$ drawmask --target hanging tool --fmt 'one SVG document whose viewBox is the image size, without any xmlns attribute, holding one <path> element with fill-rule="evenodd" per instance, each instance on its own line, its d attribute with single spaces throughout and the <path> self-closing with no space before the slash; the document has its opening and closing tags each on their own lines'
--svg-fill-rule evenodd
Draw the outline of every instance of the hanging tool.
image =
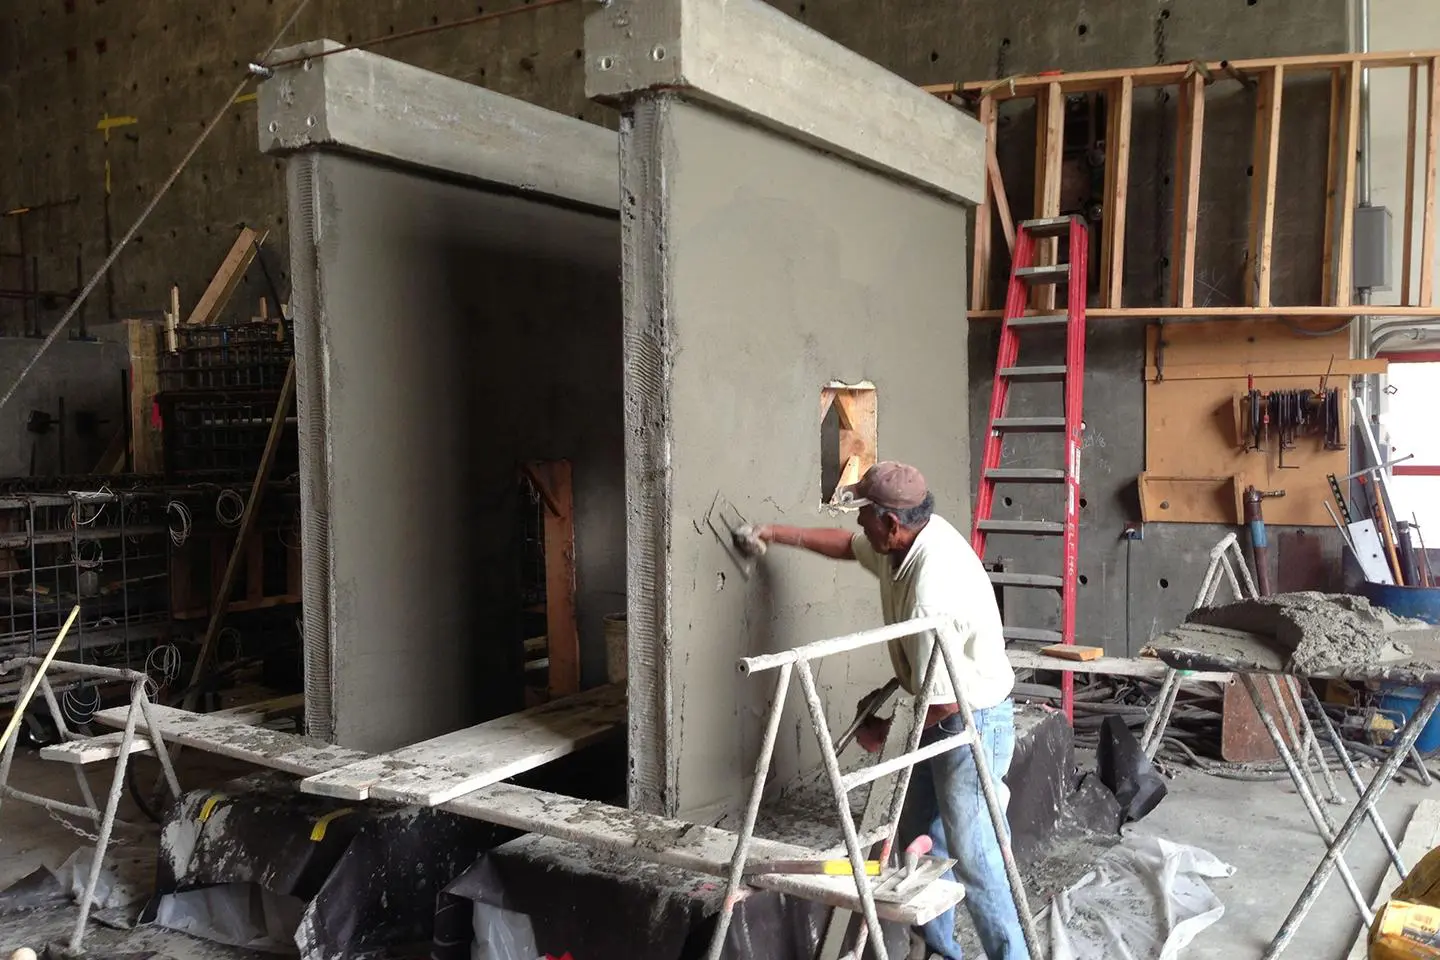
<svg viewBox="0 0 1440 960">
<path fill-rule="evenodd" d="M 1340 515 L 1346 524 L 1352 523 L 1352 516 L 1345 497 L 1336 475 L 1330 473 L 1327 478 L 1334 498 L 1338 506 Z"/>
<path fill-rule="evenodd" d="M 995 586 L 1059 591 L 1060 597 L 1060 631 L 1006 625 L 1006 640 L 1036 642 L 1043 646 L 1074 643 L 1077 581 L 1080 478 L 1086 308 L 1088 233 L 1084 221 L 1074 216 L 1023 221 L 1017 230 L 1012 272 L 1008 287 L 971 536 L 972 547 L 983 560 L 988 535 L 1051 536 L 1062 538 L 1060 575 L 1023 572 L 991 572 L 990 577 Z M 1001 520 L 991 518 L 998 484 L 1064 484 L 1063 520 Z M 1005 436 L 1015 433 L 1053 433 L 1063 436 L 1063 462 L 1056 468 L 1002 467 Z M 1011 416 L 1007 410 L 1012 383 L 1061 382 L 1065 391 L 1062 416 Z M 1065 330 L 1066 357 L 1064 365 L 1019 365 L 1020 333 L 1046 329 Z M 1031 287 L 1042 284 L 1065 285 L 1066 311 L 1026 316 L 1026 307 Z M 1052 236 L 1068 239 L 1068 261 L 1036 265 L 1035 254 Z M 1068 720 L 1073 717 L 1073 673 L 1066 671 L 1061 674 L 1062 704 Z"/>
<path fill-rule="evenodd" d="M 1418 522 L 1418 517 L 1412 513 L 1412 528 L 1415 532 L 1419 547 L 1418 551 L 1421 585 L 1428 587 L 1435 585 L 1430 566 L 1428 552 L 1423 537 L 1423 532 Z"/>
<path fill-rule="evenodd" d="M 1378 483 L 1374 485 L 1373 508 L 1372 512 L 1396 585 L 1406 585 L 1403 569 L 1399 558 L 1393 529 L 1391 525 L 1386 507 L 1383 491 Z M 1367 478 L 1363 476 L 1356 478 L 1363 487 L 1367 487 Z"/>
</svg>

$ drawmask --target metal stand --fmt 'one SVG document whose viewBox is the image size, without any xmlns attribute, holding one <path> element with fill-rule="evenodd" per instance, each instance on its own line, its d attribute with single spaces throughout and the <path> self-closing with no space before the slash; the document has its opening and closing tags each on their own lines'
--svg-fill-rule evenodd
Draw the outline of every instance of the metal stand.
<svg viewBox="0 0 1440 960">
<path fill-rule="evenodd" d="M 868 940 L 876 960 L 888 960 L 875 903 L 875 892 L 865 871 L 864 841 L 857 832 L 847 796 L 851 790 L 895 773 L 896 777 L 883 836 L 879 858 L 883 866 L 890 860 L 914 764 L 960 747 L 970 747 L 1005 866 L 1008 880 L 1031 957 L 1043 955 L 1010 842 L 1008 829 L 983 750 L 977 749 L 973 712 L 964 697 L 960 677 L 950 650 L 942 643 L 937 643 L 927 666 L 923 694 L 914 698 L 912 728 L 904 754 L 843 775 L 810 666 L 812 660 L 862 648 L 951 623 L 947 617 L 927 617 L 806 645 L 788 651 L 742 659 L 737 666 L 745 675 L 778 668 L 778 675 L 744 818 L 731 863 L 726 894 L 707 956 L 711 960 L 720 958 L 734 907 L 744 893 L 743 878 L 791 676 L 797 673 L 834 797 L 865 924 L 857 944 L 846 956 L 860 958 Z M 966 726 L 963 733 L 919 747 L 929 703 L 929 689 L 942 656 Z"/>
<path fill-rule="evenodd" d="M 1359 798 L 1339 830 L 1317 801 L 1313 783 L 1302 770 L 1264 700 L 1253 674 L 1239 675 L 1317 830 L 1326 843 L 1326 854 L 1263 955 L 1266 960 L 1279 956 L 1287 947 L 1333 872 L 1339 872 L 1366 924 L 1374 918 L 1342 856 L 1363 820 L 1370 820 L 1396 869 L 1403 876 L 1406 872 L 1399 853 L 1376 808 L 1376 803 L 1409 753 L 1440 701 L 1440 687 L 1428 687 L 1421 705 L 1401 731 L 1399 741 L 1366 787 L 1362 783 L 1339 737 L 1312 690 L 1308 698 L 1317 709 L 1323 729 L 1342 759 L 1342 765 Z M 1279 684 L 1273 675 L 1267 677 L 1281 714 L 1285 715 Z M 1310 732 L 1305 744 L 1313 740 L 1313 730 L 1304 711 L 1303 701 L 1297 699 L 1304 728 Z"/>
<path fill-rule="evenodd" d="M 110 682 L 125 682 L 131 685 L 131 702 L 116 756 L 115 770 L 103 810 L 97 805 L 82 764 L 74 767 L 85 806 L 81 806 L 23 791 L 8 785 L 17 737 L 10 738 L 0 758 L 0 798 L 11 798 L 36 805 L 53 812 L 90 820 L 98 825 L 90 875 L 79 905 L 79 911 L 68 947 L 71 952 L 80 951 L 100 874 L 117 819 L 116 815 L 125 780 L 127 765 L 134 748 L 137 727 L 144 725 L 152 749 L 159 760 L 172 796 L 178 800 L 180 789 L 167 749 L 154 718 L 146 689 L 147 675 L 137 671 L 64 661 L 53 661 L 48 674 L 72 674 L 82 678 Z M 57 730 L 65 741 L 85 739 L 69 730 L 47 675 L 41 675 L 39 685 Z M 23 657 L 0 664 L 0 676 L 17 667 L 22 667 L 22 687 L 27 687 L 42 662 L 41 658 Z"/>
</svg>

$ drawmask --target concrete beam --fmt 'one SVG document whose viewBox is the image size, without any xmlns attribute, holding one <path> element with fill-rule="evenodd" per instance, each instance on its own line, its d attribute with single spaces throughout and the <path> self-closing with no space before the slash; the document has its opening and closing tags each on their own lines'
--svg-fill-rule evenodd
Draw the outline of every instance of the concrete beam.
<svg viewBox="0 0 1440 960">
<path fill-rule="evenodd" d="M 610 210 L 618 209 L 617 135 L 613 131 L 475 86 L 367 52 L 351 51 L 282 67 L 258 88 L 258 126 L 261 151 L 278 156 L 317 147 L 374 157 L 485 181 L 499 186 Z M 276 60 L 286 60 L 340 47 L 335 41 L 321 40 L 279 50 Z"/>
<path fill-rule="evenodd" d="M 864 58 L 790 18 L 760 0 L 612 0 L 585 19 L 586 95 L 603 102 L 626 102 L 647 91 L 673 91 L 741 115 L 785 135 L 947 197 L 974 205 L 983 197 L 984 133 L 977 121 Z"/>
</svg>

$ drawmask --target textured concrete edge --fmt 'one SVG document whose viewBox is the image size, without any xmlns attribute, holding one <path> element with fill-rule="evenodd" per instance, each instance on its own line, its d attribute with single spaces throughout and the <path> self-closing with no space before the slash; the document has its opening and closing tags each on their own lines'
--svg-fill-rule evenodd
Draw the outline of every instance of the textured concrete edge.
<svg viewBox="0 0 1440 960">
<path fill-rule="evenodd" d="M 975 119 L 758 0 L 614 0 L 588 15 L 585 22 L 586 95 L 602 102 L 627 102 L 648 91 L 672 90 L 731 111 L 791 137 L 951 199 L 974 204 L 984 199 L 984 131 Z"/>
<path fill-rule="evenodd" d="M 622 119 L 620 131 L 623 336 L 623 389 L 626 471 L 629 806 L 635 810 L 667 816 L 675 814 L 678 756 L 673 744 L 671 658 L 670 504 L 672 488 L 670 393 L 673 359 L 665 229 L 667 198 L 661 160 L 669 102 L 663 97 L 648 101 Z"/>
<path fill-rule="evenodd" d="M 287 190 L 291 229 L 292 303 L 296 340 L 296 381 L 302 525 L 306 547 L 301 556 L 303 615 L 302 647 L 306 729 L 310 735 L 333 743 L 335 732 L 333 689 L 333 625 L 329 515 L 330 500 L 327 381 L 324 353 L 323 295 L 319 267 L 320 232 L 317 176 L 318 154 L 311 152 L 287 160 Z"/>
<path fill-rule="evenodd" d="M 613 131 L 478 87 L 367 52 L 349 51 L 280 68 L 258 88 L 257 124 L 261 152 L 277 155 L 318 147 L 361 154 L 609 210 L 618 205 L 617 138 Z M 276 57 L 281 61 L 340 47 L 334 41 L 322 40 L 280 50 Z"/>
</svg>

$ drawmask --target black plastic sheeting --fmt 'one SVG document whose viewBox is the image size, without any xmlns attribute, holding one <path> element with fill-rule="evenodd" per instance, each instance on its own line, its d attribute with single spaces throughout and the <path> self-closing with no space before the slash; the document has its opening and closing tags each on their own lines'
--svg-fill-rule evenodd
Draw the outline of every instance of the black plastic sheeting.
<svg viewBox="0 0 1440 960">
<path fill-rule="evenodd" d="M 470 960 L 475 902 L 527 915 L 539 950 L 557 958 L 569 953 L 577 960 L 696 960 L 705 956 L 723 897 L 724 880 L 638 860 L 555 839 L 530 835 L 492 849 L 444 891 L 437 906 L 432 960 Z M 758 889 L 737 903 L 722 956 L 736 960 L 813 960 L 830 912 L 825 906 Z M 891 956 L 905 956 L 909 946 L 907 929 L 887 923 L 887 947 Z"/>
<path fill-rule="evenodd" d="M 1127 822 L 1142 819 L 1164 799 L 1168 789 L 1163 779 L 1140 746 L 1134 735 L 1120 717 L 1111 715 L 1102 722 L 1097 752 L 1097 765 L 1099 778 L 1113 793 Z"/>
</svg>

